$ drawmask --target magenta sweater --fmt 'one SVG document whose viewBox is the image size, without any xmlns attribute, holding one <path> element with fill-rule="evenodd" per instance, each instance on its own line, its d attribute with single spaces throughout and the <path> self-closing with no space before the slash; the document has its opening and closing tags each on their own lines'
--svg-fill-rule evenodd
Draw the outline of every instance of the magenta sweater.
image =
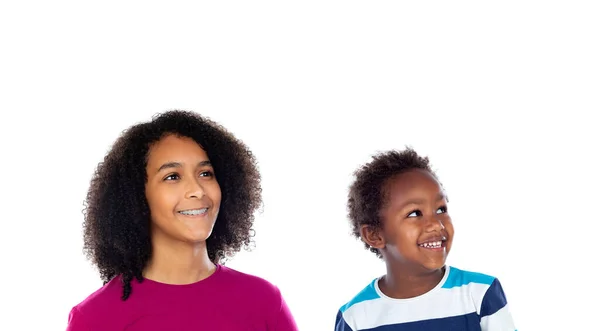
<svg viewBox="0 0 600 331">
<path fill-rule="evenodd" d="M 226 331 L 230 330 L 243 331 L 297 331 L 297 326 L 278 288 L 267 281 L 258 277 L 242 273 L 218 264 L 216 271 L 206 279 L 187 285 L 168 285 L 145 279 L 142 283 L 132 280 L 132 294 L 125 302 L 121 300 L 122 290 L 120 277 L 116 277 L 72 309 L 69 315 L 67 331 L 115 331 L 119 330 L 136 331 L 202 331 Z"/>
</svg>

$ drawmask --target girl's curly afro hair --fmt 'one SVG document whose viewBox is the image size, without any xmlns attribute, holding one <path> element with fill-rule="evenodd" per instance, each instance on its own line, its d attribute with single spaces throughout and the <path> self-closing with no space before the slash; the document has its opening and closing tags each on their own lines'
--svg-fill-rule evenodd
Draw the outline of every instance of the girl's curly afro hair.
<svg viewBox="0 0 600 331">
<path fill-rule="evenodd" d="M 92 179 L 86 199 L 84 213 L 84 252 L 97 268 L 104 283 L 119 275 L 123 278 L 123 300 L 127 299 L 132 291 L 130 283 L 135 277 L 140 283 L 143 279 L 142 272 L 152 255 L 150 232 L 150 210 L 145 196 L 146 168 L 150 146 L 169 134 L 193 139 L 205 150 L 212 164 L 222 192 L 221 207 L 213 231 L 207 241 L 208 256 L 215 264 L 237 252 L 243 247 L 247 248 L 251 242 L 254 213 L 262 203 L 260 177 L 255 158 L 247 146 L 220 125 L 193 112 L 174 110 L 155 116 L 152 121 L 132 126 L 119 137 L 97 168 Z"/>
</svg>

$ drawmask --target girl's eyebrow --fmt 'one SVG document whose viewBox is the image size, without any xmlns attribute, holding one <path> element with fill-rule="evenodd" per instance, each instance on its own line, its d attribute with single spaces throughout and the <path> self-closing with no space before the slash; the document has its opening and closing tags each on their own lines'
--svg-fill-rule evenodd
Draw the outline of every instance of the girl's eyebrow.
<svg viewBox="0 0 600 331">
<path fill-rule="evenodd" d="M 162 165 L 161 165 L 157 171 L 158 172 L 159 172 L 165 169 L 174 168 L 180 168 L 182 167 L 182 163 L 178 162 L 168 162 Z M 209 160 L 205 160 L 198 163 L 197 167 L 207 166 L 211 166 L 211 162 Z"/>
</svg>

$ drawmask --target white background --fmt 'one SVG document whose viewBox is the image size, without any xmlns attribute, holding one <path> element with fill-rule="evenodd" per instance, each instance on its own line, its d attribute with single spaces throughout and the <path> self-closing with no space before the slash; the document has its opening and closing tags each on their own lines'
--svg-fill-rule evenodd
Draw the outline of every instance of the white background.
<svg viewBox="0 0 600 331">
<path fill-rule="evenodd" d="M 250 253 L 241 253 L 227 265 L 266 278 L 280 287 L 301 330 L 332 330 L 337 308 L 384 271 L 383 264 L 349 235 L 345 204 L 352 171 L 376 151 L 410 145 L 429 157 L 450 195 L 450 210 L 457 231 L 449 264 L 498 276 L 504 286 L 519 330 L 576 330 L 593 326 L 598 307 L 597 273 L 598 209 L 598 117 L 600 84 L 599 11 L 593 1 L 527 1 L 473 2 L 322 1 L 213 2 L 193 5 L 176 1 L 164 2 L 3 1 L 0 8 L 1 197 L 0 248 L 0 330 L 64 330 L 69 310 L 102 284 L 82 252 L 81 230 L 83 201 L 93 170 L 122 130 L 159 112 L 177 108 L 197 111 L 223 124 L 249 145 L 258 157 L 263 178 L 265 208 L 256 220 L 256 248 Z"/>
</svg>

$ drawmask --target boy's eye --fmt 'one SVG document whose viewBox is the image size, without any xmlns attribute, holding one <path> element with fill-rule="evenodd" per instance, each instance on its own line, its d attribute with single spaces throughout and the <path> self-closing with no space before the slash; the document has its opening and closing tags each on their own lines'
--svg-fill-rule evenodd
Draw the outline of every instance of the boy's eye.
<svg viewBox="0 0 600 331">
<path fill-rule="evenodd" d="M 439 209 L 435 212 L 439 214 L 447 213 L 447 207 L 445 206 L 443 206 L 439 208 L 437 208 Z"/>
<path fill-rule="evenodd" d="M 409 216 L 407 217 L 418 217 L 422 216 L 422 212 L 419 210 L 415 210 L 413 211 L 407 215 Z"/>
</svg>

